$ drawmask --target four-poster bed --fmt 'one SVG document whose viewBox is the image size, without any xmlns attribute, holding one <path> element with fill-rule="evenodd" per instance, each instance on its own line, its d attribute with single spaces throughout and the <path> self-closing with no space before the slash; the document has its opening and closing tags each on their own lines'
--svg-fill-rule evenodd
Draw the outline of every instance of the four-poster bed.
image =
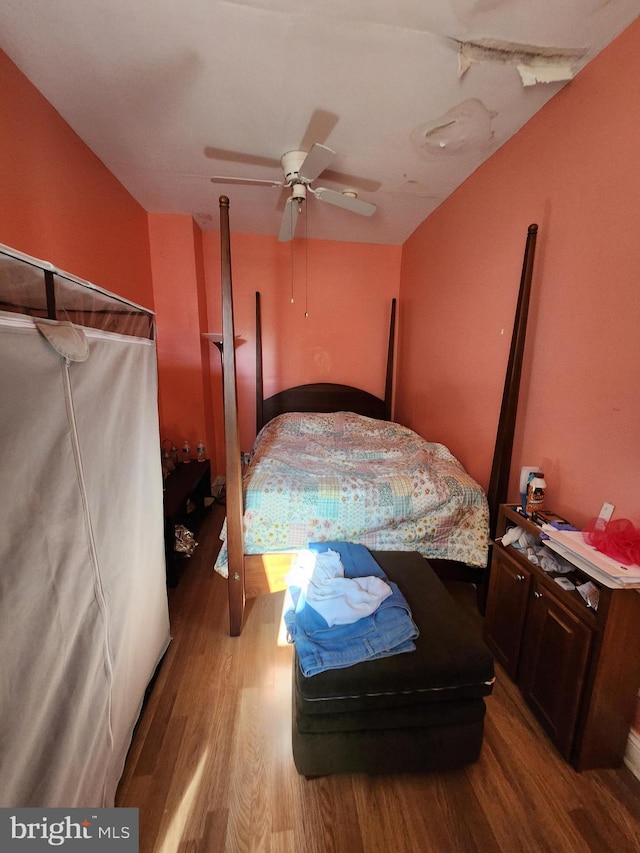
<svg viewBox="0 0 640 853">
<path fill-rule="evenodd" d="M 294 458 L 315 453 L 318 420 L 340 433 L 383 432 L 375 439 L 380 447 L 387 439 L 395 441 L 394 431 L 400 434 L 400 441 L 410 445 L 410 457 L 419 458 L 418 481 L 424 481 L 424 456 L 442 456 L 441 445 L 431 445 L 404 427 L 389 422 L 391 411 L 395 321 L 395 299 L 392 303 L 384 399 L 349 386 L 326 383 L 297 386 L 263 399 L 261 311 L 260 294 L 256 294 L 256 330 L 257 426 L 260 442 L 271 445 L 273 455 L 265 462 L 271 474 L 275 463 Z M 505 502 L 509 471 L 537 225 L 529 227 L 516 317 L 489 489 L 489 520 L 484 495 L 445 447 L 447 470 L 435 473 L 436 483 L 462 481 L 453 487 L 455 510 L 444 525 L 469 539 L 478 533 L 479 547 L 456 549 L 460 543 L 427 551 L 413 529 L 405 539 L 384 538 L 388 533 L 364 531 L 361 543 L 379 550 L 420 550 L 438 573 L 478 583 L 479 605 L 483 608 L 489 531 L 493 536 L 499 503 Z M 276 553 L 267 553 L 273 549 L 258 547 L 270 537 L 264 532 L 273 516 L 262 512 L 263 530 L 252 543 L 254 553 L 248 555 L 245 511 L 248 504 L 260 505 L 261 497 L 243 489 L 238 432 L 234 347 L 223 347 L 223 369 L 227 503 L 226 540 L 216 567 L 224 574 L 228 565 L 230 633 L 237 636 L 241 633 L 245 598 L 259 592 L 283 588 L 283 579 L 290 566 L 291 552 L 307 546 L 302 540 L 283 554 L 283 541 L 275 541 Z M 223 315 L 223 340 L 234 340 L 228 197 L 220 197 Z M 336 468 L 354 466 L 354 457 L 341 451 Z M 322 459 L 330 460 L 326 447 L 320 447 L 318 460 L 314 457 L 309 467 L 320 469 Z M 435 522 L 421 514 L 417 518 L 418 529 L 433 529 Z M 415 478 L 407 490 L 412 499 L 417 493 L 414 469 L 404 479 Z M 378 466 L 386 464 L 385 453 L 370 451 Z M 378 485 L 378 491 L 397 495 L 396 486 Z M 276 425 L 282 427 L 287 438 L 283 445 L 275 434 Z M 390 519 L 389 527 L 394 537 L 403 524 Z M 300 446 L 286 444 L 292 436 L 302 434 Z M 301 501 L 306 501 L 314 487 L 308 481 Z M 309 424 L 299 413 L 313 413 Z M 430 480 L 426 490 L 439 491 Z M 273 479 L 265 489 L 273 492 Z M 355 421 L 359 415 L 372 420 Z M 340 489 L 333 483 L 330 489 Z"/>
</svg>

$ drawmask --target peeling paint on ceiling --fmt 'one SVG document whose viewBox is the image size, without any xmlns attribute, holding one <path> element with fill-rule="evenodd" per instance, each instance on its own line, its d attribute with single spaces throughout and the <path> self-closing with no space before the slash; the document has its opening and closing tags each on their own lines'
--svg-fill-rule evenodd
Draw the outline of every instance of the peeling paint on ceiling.
<svg viewBox="0 0 640 853">
<path fill-rule="evenodd" d="M 538 83 L 564 82 L 573 79 L 576 63 L 586 54 L 586 49 L 566 49 L 539 47 L 485 39 L 470 42 L 459 42 L 458 74 L 461 78 L 473 63 L 489 62 L 516 66 L 524 86 L 533 85 Z"/>
<path fill-rule="evenodd" d="M 194 216 L 201 228 L 218 228 L 218 197 L 223 187 L 211 183 L 211 176 L 232 176 L 268 184 L 226 186 L 233 231 L 278 237 L 284 195 L 272 185 L 282 180 L 281 157 L 288 150 L 308 151 L 315 141 L 337 152 L 317 184 L 335 191 L 357 190 L 359 198 L 378 207 L 372 216 L 360 216 L 314 198 L 308 236 L 320 239 L 401 245 L 422 221 L 486 159 L 514 134 L 640 13 L 640 0 L 353 0 L 190 0 L 186 3 L 166 0 L 2 0 L 0 7 L 0 47 L 127 190 L 149 212 Z"/>
</svg>

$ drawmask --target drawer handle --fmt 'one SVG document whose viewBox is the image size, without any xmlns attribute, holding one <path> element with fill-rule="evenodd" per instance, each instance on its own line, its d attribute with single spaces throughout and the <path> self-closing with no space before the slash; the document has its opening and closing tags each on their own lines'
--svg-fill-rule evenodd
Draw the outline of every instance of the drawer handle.
<svg viewBox="0 0 640 853">
<path fill-rule="evenodd" d="M 525 576 L 522 574 L 517 574 L 516 576 L 516 580 L 519 582 L 523 582 L 525 580 Z"/>
<path fill-rule="evenodd" d="M 538 599 L 543 597 L 541 592 L 537 591 L 534 592 L 534 597 L 536 597 Z"/>
</svg>

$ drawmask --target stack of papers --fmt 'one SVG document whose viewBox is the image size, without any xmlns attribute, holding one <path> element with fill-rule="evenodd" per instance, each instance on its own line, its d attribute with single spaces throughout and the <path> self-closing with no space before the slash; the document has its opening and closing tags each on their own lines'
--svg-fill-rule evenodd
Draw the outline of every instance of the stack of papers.
<svg viewBox="0 0 640 853">
<path fill-rule="evenodd" d="M 541 529 L 546 536 L 544 543 L 577 567 L 604 585 L 611 588 L 640 588 L 640 566 L 627 566 L 605 555 L 586 542 L 581 531 L 570 531 L 558 530 L 550 525 L 544 524 Z"/>
</svg>

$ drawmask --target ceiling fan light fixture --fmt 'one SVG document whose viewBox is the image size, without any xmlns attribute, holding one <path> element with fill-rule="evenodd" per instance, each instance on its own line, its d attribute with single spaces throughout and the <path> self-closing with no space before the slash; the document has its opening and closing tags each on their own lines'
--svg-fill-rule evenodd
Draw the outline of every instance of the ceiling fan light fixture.
<svg viewBox="0 0 640 853">
<path fill-rule="evenodd" d="M 292 192 L 292 199 L 300 205 L 306 200 L 306 185 L 303 183 L 294 183 L 291 188 Z"/>
</svg>

